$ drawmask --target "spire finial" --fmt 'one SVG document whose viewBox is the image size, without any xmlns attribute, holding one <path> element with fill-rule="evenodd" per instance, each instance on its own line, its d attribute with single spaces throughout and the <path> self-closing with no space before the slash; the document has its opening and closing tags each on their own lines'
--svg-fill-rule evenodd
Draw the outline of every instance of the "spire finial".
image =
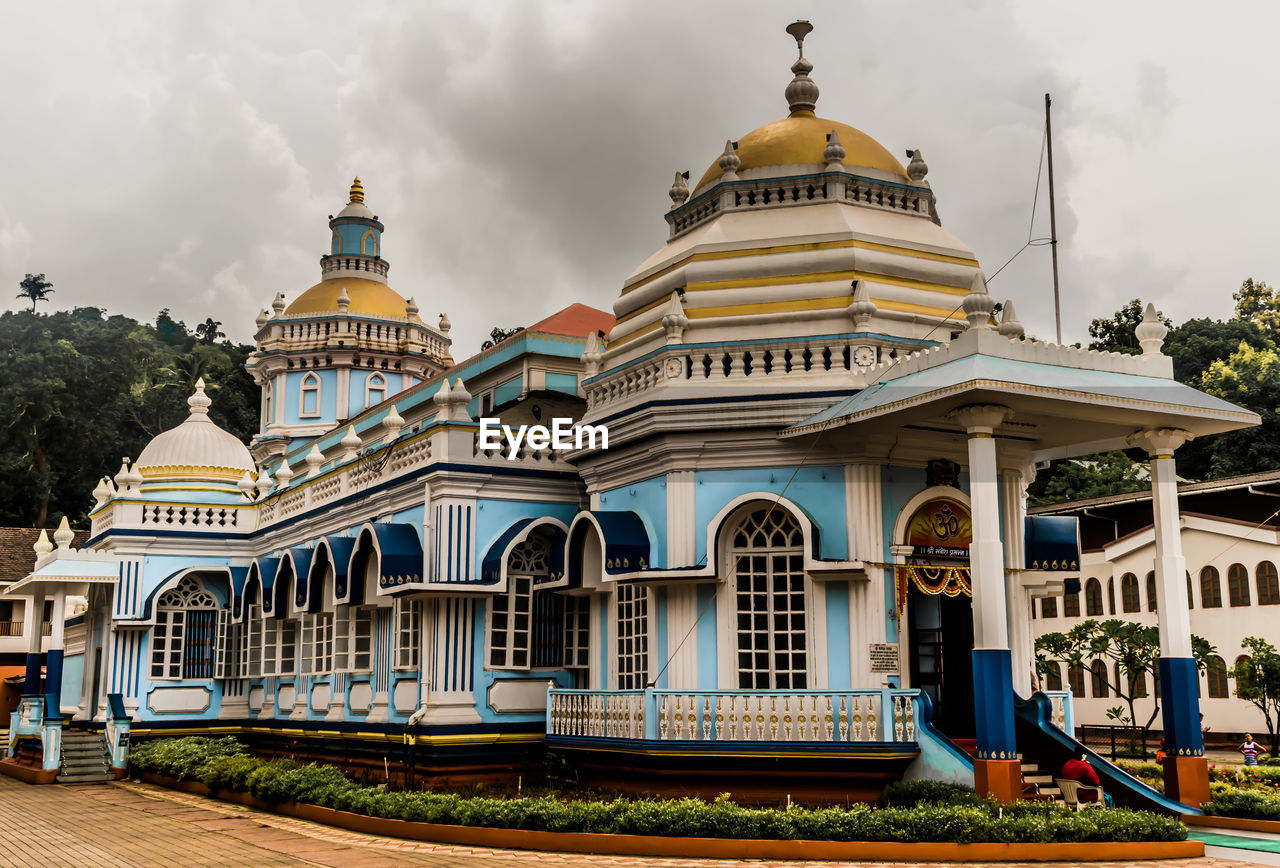
<svg viewBox="0 0 1280 868">
<path fill-rule="evenodd" d="M 202 377 L 196 381 L 194 393 L 189 397 L 188 402 L 189 409 L 192 416 L 207 416 L 207 411 L 211 401 L 205 393 L 205 383 Z"/>
<path fill-rule="evenodd" d="M 359 177 L 356 175 L 351 186 L 349 198 L 350 202 L 364 202 L 364 189 Z"/>
<path fill-rule="evenodd" d="M 1143 356 L 1153 356 L 1162 355 L 1162 345 L 1169 331 L 1162 321 L 1160 316 L 1153 303 L 1148 303 L 1144 310 L 1142 320 L 1135 329 L 1135 335 L 1141 347 Z"/>
<path fill-rule="evenodd" d="M 803 43 L 806 36 L 813 30 L 813 26 L 806 20 L 799 20 L 787 26 L 786 31 L 796 39 L 798 53 L 798 59 L 791 67 L 794 77 L 787 87 L 785 93 L 792 115 L 814 112 L 819 94 L 819 88 L 808 75 L 814 66 L 803 56 Z"/>
<path fill-rule="evenodd" d="M 673 204 L 673 208 L 677 208 L 681 205 L 689 198 L 690 192 L 686 182 L 689 176 L 689 172 L 685 171 L 676 171 L 673 184 L 668 191 Z"/>
</svg>

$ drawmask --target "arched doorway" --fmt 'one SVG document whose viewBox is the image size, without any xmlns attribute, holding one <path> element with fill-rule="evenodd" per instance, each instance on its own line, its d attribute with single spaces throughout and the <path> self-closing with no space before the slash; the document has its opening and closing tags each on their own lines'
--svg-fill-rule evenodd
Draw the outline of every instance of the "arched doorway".
<svg viewBox="0 0 1280 868">
<path fill-rule="evenodd" d="M 952 496 L 936 496 L 919 505 L 907 520 L 903 542 L 912 547 L 904 565 L 897 568 L 898 601 L 903 612 L 908 635 L 910 677 L 912 685 L 927 694 L 934 705 L 934 724 L 951 738 L 969 739 L 975 736 L 972 654 L 974 638 L 968 551 L 972 536 L 971 516 L 967 505 Z"/>
</svg>

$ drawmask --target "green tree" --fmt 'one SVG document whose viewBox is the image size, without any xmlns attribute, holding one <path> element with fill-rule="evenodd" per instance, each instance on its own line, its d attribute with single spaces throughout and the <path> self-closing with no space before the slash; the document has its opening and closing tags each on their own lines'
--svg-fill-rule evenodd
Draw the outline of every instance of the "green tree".
<svg viewBox="0 0 1280 868">
<path fill-rule="evenodd" d="M 1136 701 L 1149 695 L 1149 687 L 1157 676 L 1160 647 L 1159 627 L 1119 619 L 1097 620 L 1089 619 L 1064 632 L 1047 633 L 1037 638 L 1035 646 L 1038 669 L 1043 676 L 1051 662 L 1088 667 L 1093 661 L 1102 660 L 1105 665 L 1104 679 L 1108 687 L 1126 705 L 1108 709 L 1108 716 L 1126 726 L 1130 732 L 1130 749 L 1145 752 L 1147 735 L 1160 710 L 1159 699 L 1155 699 L 1150 716 L 1142 723 L 1137 718 Z M 1203 638 L 1192 635 L 1193 655 L 1202 670 L 1215 649 Z"/>
<path fill-rule="evenodd" d="M 1273 288 L 1261 281 L 1255 281 L 1250 276 L 1233 295 L 1236 319 L 1254 323 L 1263 329 L 1274 339 L 1280 335 L 1280 299 Z"/>
<path fill-rule="evenodd" d="M 29 299 L 32 305 L 32 312 L 35 313 L 37 301 L 46 301 L 49 295 L 54 292 L 52 283 L 46 280 L 46 275 L 42 273 L 35 275 L 28 272 L 20 283 L 20 292 L 17 297 Z"/>
<path fill-rule="evenodd" d="M 1211 475 L 1217 477 L 1235 475 L 1267 470 L 1280 466 L 1280 352 L 1273 347 L 1257 348 L 1243 342 L 1229 357 L 1212 362 L 1201 378 L 1206 392 L 1257 412 L 1262 417 L 1261 426 L 1218 434 L 1213 442 L 1209 469 Z"/>
<path fill-rule="evenodd" d="M 522 331 L 523 327 L 504 328 L 498 327 L 491 329 L 490 338 L 482 343 L 480 349 L 482 351 L 486 350 L 500 343 Z"/>
<path fill-rule="evenodd" d="M 226 337 L 226 334 L 220 330 L 221 322 L 207 317 L 204 323 L 198 324 L 195 329 L 195 335 L 200 342 L 206 344 L 213 344 L 220 338 Z"/>
<path fill-rule="evenodd" d="M 1028 505 L 1039 506 L 1150 489 L 1150 480 L 1145 466 L 1134 461 L 1121 450 L 1077 458 L 1056 461 L 1047 472 L 1038 474 L 1028 493 Z"/>
<path fill-rule="evenodd" d="M 1280 654 L 1271 643 L 1261 637 L 1249 636 L 1241 640 L 1242 647 L 1249 653 L 1240 659 L 1230 668 L 1229 675 L 1236 680 L 1236 696 L 1254 704 L 1263 714 L 1269 738 L 1271 757 L 1280 756 Z"/>
<path fill-rule="evenodd" d="M 1094 319 L 1090 324 L 1088 330 L 1092 340 L 1089 345 L 1089 349 L 1094 350 L 1132 354 L 1140 353 L 1141 349 L 1135 336 L 1135 328 L 1142 320 L 1145 305 L 1138 299 L 1132 299 L 1109 319 Z M 1166 326 L 1172 327 L 1172 321 L 1158 311 L 1158 316 Z"/>
</svg>

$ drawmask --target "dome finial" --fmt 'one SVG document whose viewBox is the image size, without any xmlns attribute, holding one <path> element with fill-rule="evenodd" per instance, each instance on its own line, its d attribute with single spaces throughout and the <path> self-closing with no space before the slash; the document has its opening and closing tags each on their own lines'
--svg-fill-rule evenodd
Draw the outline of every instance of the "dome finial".
<svg viewBox="0 0 1280 868">
<path fill-rule="evenodd" d="M 188 398 L 188 405 L 192 416 L 207 416 L 207 411 L 211 401 L 205 393 L 205 383 L 203 378 L 199 378 L 196 383 L 194 393 Z"/>
<path fill-rule="evenodd" d="M 785 93 L 792 115 L 814 112 L 819 94 L 818 86 L 807 75 L 814 67 L 803 55 L 803 43 L 806 36 L 813 30 L 813 26 L 806 20 L 799 20 L 787 26 L 786 31 L 796 39 L 798 53 L 798 59 L 791 67 L 794 77 L 787 87 Z"/>
<path fill-rule="evenodd" d="M 354 179 L 350 189 L 349 202 L 364 202 L 364 189 L 359 177 L 357 175 Z"/>
</svg>

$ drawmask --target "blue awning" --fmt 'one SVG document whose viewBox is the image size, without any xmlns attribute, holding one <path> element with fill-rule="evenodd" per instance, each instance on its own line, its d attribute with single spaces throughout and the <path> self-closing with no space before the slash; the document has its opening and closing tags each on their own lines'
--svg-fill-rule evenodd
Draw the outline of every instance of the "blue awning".
<svg viewBox="0 0 1280 868">
<path fill-rule="evenodd" d="M 270 614 L 270 604 L 273 600 L 272 592 L 280 564 L 280 559 L 273 557 L 259 557 L 249 566 L 245 584 L 236 598 L 235 615 L 239 617 L 244 617 L 244 594 L 253 578 L 257 577 L 261 587 L 260 602 L 266 614 Z"/>
<path fill-rule="evenodd" d="M 597 528 L 603 541 L 604 572 L 611 575 L 623 574 L 648 569 L 651 563 L 651 546 L 646 529 L 639 515 L 631 511 L 606 511 L 591 510 L 578 513 L 573 522 L 570 533 L 570 549 L 584 532 L 583 525 L 590 523 Z M 568 566 L 568 586 L 581 587 L 581 563 L 571 557 Z"/>
<path fill-rule="evenodd" d="M 526 536 L 534 530 L 534 526 L 540 526 L 549 530 L 553 537 L 549 550 L 548 581 L 560 580 L 564 575 L 565 548 L 564 543 L 566 537 L 561 525 L 557 522 L 553 524 L 541 518 L 526 518 L 515 522 L 489 547 L 481 563 L 481 580 L 477 584 L 491 585 L 499 583 L 502 577 L 503 557 L 514 541 Z"/>
<path fill-rule="evenodd" d="M 317 554 L 322 543 L 331 557 L 334 574 L 334 597 L 340 601 L 347 597 L 348 583 L 348 570 L 352 553 L 356 544 L 356 539 L 333 534 L 325 536 L 317 546 Z M 314 592 L 308 608 L 311 611 L 319 611 L 323 606 L 325 601 L 316 599 Z M 312 567 L 319 567 L 319 559 Z"/>
<path fill-rule="evenodd" d="M 288 549 L 285 555 L 292 561 L 294 576 L 294 598 L 293 605 L 299 609 L 309 609 L 308 602 L 310 570 L 314 554 L 314 550 L 305 546 L 296 546 Z"/>
<path fill-rule="evenodd" d="M 1071 516 L 1028 516 L 1024 518 L 1025 568 L 1031 570 L 1068 572 L 1078 572 L 1080 568 L 1080 548 L 1077 517 Z"/>
<path fill-rule="evenodd" d="M 398 585 L 422 582 L 424 558 L 421 540 L 414 526 L 407 524 L 397 524 L 375 523 L 372 528 L 379 557 L 379 589 L 393 589 Z"/>
</svg>

